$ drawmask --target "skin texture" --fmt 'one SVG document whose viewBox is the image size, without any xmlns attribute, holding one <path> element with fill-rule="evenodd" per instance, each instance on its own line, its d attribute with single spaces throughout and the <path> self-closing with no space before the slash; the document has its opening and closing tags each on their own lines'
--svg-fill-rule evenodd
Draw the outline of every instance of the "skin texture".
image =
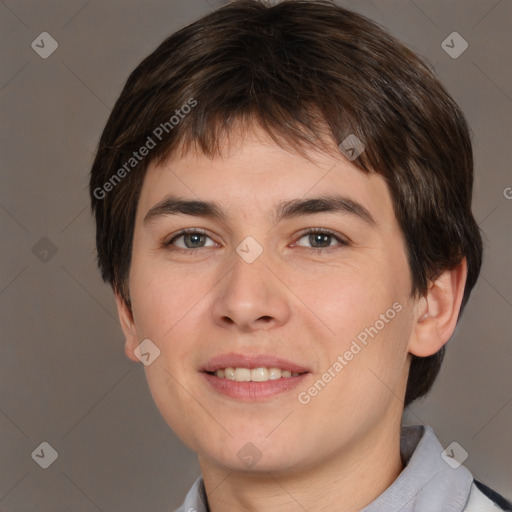
<svg viewBox="0 0 512 512">
<path fill-rule="evenodd" d="M 163 417 L 184 443 L 198 453 L 211 511 L 234 510 L 268 511 L 331 510 L 333 502 L 346 512 L 360 510 L 385 490 L 403 470 L 399 452 L 400 425 L 411 354 L 426 356 L 434 353 L 450 338 L 456 323 L 466 276 L 465 263 L 440 275 L 425 298 L 411 297 L 411 280 L 403 237 L 394 214 L 390 194 L 384 181 L 377 173 L 364 174 L 340 153 L 335 156 L 311 150 L 308 159 L 279 147 L 256 125 L 244 135 L 233 135 L 224 142 L 222 157 L 211 159 L 193 152 L 148 167 L 137 209 L 129 283 L 132 311 L 115 295 L 126 342 L 126 355 L 135 361 L 134 349 L 147 337 L 162 351 L 159 358 L 145 369 L 149 387 Z M 211 357 L 230 352 L 273 355 L 293 361 L 311 371 L 299 388 L 271 398 L 244 402 L 221 395 L 210 387 L 199 370 Z M 338 193 L 366 207 L 375 221 L 374 225 L 348 213 L 321 213 L 274 222 L 274 204 L 284 200 L 309 198 Z M 296 395 L 313 385 L 351 345 L 358 334 L 374 324 L 396 302 L 403 307 L 307 405 L 299 402 Z M 165 215 L 143 224 L 147 211 L 170 194 L 188 199 L 215 201 L 226 211 L 227 222 L 193 216 Z M 250 265 L 236 253 L 237 246 L 250 235 L 264 250 Z M 203 240 L 178 238 L 169 246 L 164 245 L 183 228 L 199 228 L 208 232 Z M 237 454 L 250 441 L 262 457 L 250 468 Z M 308 228 L 330 229 L 336 236 L 325 239 L 301 234 Z M 329 252 L 315 252 L 315 247 L 329 247 Z M 335 237 L 351 242 L 341 245 Z"/>
</svg>

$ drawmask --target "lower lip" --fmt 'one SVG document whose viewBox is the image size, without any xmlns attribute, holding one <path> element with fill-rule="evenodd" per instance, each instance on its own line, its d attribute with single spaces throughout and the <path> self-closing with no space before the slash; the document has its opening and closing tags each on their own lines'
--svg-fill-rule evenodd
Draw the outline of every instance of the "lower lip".
<svg viewBox="0 0 512 512">
<path fill-rule="evenodd" d="M 250 381 L 240 382 L 224 378 L 220 378 L 204 372 L 202 374 L 215 391 L 232 398 L 248 401 L 256 401 L 266 399 L 291 390 L 297 387 L 306 377 L 310 373 L 306 373 L 296 376 L 260 382 L 254 382 Z"/>
</svg>

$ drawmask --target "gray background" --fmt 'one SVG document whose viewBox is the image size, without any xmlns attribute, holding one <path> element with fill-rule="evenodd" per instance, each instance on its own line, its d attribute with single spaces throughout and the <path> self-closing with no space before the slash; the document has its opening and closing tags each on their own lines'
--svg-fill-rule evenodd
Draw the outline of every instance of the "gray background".
<svg viewBox="0 0 512 512">
<path fill-rule="evenodd" d="M 225 2 L 200 0 L 178 1 L 38 1 L 6 0 L 0 3 L 1 65 L 0 73 L 1 157 L 0 223 L 3 249 L 0 253 L 1 356 L 0 361 L 0 431 L 1 435 L 0 510 L 7 512 L 30 511 L 170 511 L 179 505 L 200 471 L 194 453 L 183 446 L 159 415 L 147 387 L 142 366 L 126 359 L 111 290 L 101 282 L 94 260 L 94 230 L 88 207 L 87 182 L 95 147 L 112 106 L 131 70 L 168 35 Z M 455 440 L 470 454 L 465 463 L 475 476 L 512 499 L 512 358 L 511 329 L 512 301 L 511 238 L 512 200 L 507 199 L 507 187 L 512 187 L 511 158 L 512 113 L 511 0 L 431 1 L 341 1 L 339 3 L 371 17 L 433 63 L 444 84 L 465 111 L 473 132 L 476 162 L 475 214 L 485 235 L 486 254 L 481 277 L 457 331 L 450 342 L 443 369 L 432 393 L 405 414 L 406 423 L 430 423 L 445 447 Z M 48 59 L 42 59 L 31 47 L 31 42 L 43 31 L 49 32 L 60 46 Z M 451 59 L 440 44 L 453 31 L 460 33 L 470 46 L 459 58 Z M 30 455 L 45 440 L 60 454 L 48 469 L 42 469 Z"/>
</svg>

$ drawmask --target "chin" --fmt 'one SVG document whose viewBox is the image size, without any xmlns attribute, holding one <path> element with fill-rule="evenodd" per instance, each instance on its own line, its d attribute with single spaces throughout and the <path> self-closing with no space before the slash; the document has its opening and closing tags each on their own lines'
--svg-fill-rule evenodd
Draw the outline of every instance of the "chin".
<svg viewBox="0 0 512 512">
<path fill-rule="evenodd" d="M 246 472 L 255 474 L 262 473 L 285 473 L 307 465 L 308 454 L 297 452 L 297 444 L 289 438 L 287 444 L 280 444 L 271 438 L 261 441 L 249 441 L 247 436 L 225 439 L 222 449 L 211 450 L 212 446 L 220 447 L 220 444 L 204 446 L 204 439 L 202 442 L 203 446 L 195 449 L 199 455 L 209 459 L 219 466 L 229 471 Z M 264 439 L 266 434 L 259 438 Z"/>
</svg>

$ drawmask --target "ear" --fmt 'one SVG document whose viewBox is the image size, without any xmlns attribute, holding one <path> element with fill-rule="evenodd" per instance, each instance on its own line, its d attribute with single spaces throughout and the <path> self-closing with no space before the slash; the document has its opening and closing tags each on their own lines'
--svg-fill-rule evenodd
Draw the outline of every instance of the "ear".
<svg viewBox="0 0 512 512">
<path fill-rule="evenodd" d="M 133 315 L 127 304 L 118 291 L 115 291 L 114 293 L 119 317 L 124 336 L 125 336 L 125 352 L 128 358 L 136 362 L 141 362 L 134 354 L 134 350 L 139 344 L 139 339 L 133 318 Z"/>
<path fill-rule="evenodd" d="M 465 257 L 456 268 L 444 271 L 430 286 L 426 296 L 418 300 L 415 314 L 416 318 L 409 344 L 409 353 L 419 357 L 426 357 L 434 354 L 439 351 L 452 335 L 455 329 L 463 297 L 467 274 L 467 263 Z"/>
</svg>

